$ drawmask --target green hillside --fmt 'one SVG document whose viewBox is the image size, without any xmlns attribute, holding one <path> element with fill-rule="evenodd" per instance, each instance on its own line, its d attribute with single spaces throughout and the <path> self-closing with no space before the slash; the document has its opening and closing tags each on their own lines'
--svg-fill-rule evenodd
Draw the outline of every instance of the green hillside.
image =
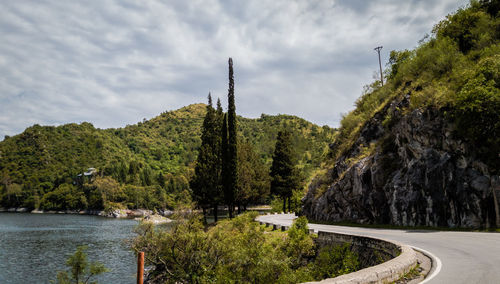
<svg viewBox="0 0 500 284">
<path fill-rule="evenodd" d="M 95 129 L 91 123 L 69 124 L 56 127 L 35 125 L 26 129 L 23 133 L 6 139 L 0 143 L 0 207 L 23 207 L 49 209 L 53 210 L 95 208 L 110 206 L 154 208 L 174 207 L 178 202 L 189 201 L 189 184 L 200 143 L 200 129 L 206 109 L 205 104 L 195 104 L 177 110 L 163 113 L 155 118 L 117 129 Z M 251 145 L 265 167 L 269 167 L 277 133 L 281 127 L 286 126 L 294 132 L 295 146 L 300 154 L 297 158 L 306 178 L 318 166 L 327 150 L 327 143 L 333 139 L 334 129 L 317 126 L 298 117 L 283 115 L 272 116 L 263 114 L 259 119 L 240 118 L 238 123 L 240 139 Z M 92 183 L 89 183 L 89 177 L 77 178 L 78 174 L 85 172 L 89 168 L 95 168 L 97 173 L 92 175 Z"/>
</svg>

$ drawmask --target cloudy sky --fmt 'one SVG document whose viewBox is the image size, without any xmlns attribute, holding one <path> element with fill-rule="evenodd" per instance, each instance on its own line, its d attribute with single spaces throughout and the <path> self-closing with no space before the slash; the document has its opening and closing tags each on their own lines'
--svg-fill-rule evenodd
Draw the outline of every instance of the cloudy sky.
<svg viewBox="0 0 500 284">
<path fill-rule="evenodd" d="M 166 110 L 173 110 L 192 103 L 205 102 L 209 90 L 225 104 L 227 93 L 227 61 L 230 56 L 234 59 L 237 113 L 249 117 L 258 117 L 261 113 L 297 115 L 320 125 L 338 126 L 341 114 L 351 110 L 364 85 L 371 82 L 378 67 L 378 59 L 374 47 L 383 44 L 382 59 L 385 65 L 390 51 L 411 48 L 443 17 L 469 1 L 463 0 L 379 0 L 315 0 L 293 1 L 289 0 L 247 1 L 206 0 L 134 1 L 105 1 L 15 0 L 0 3 L 0 141 L 6 135 L 18 134 L 32 124 L 51 125 L 88 121 L 101 128 L 120 127 L 153 117 Z"/>
</svg>

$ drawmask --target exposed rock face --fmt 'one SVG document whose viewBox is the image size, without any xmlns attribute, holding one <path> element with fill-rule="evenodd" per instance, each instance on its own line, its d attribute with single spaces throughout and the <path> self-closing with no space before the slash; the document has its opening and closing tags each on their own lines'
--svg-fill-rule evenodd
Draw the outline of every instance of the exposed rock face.
<svg viewBox="0 0 500 284">
<path fill-rule="evenodd" d="M 408 114 L 403 115 L 400 110 L 408 106 L 408 96 L 401 101 L 387 106 L 373 117 L 363 128 L 358 139 L 351 149 L 337 161 L 334 168 L 328 173 L 330 182 L 317 180 L 312 183 L 304 200 L 303 213 L 311 219 L 327 221 L 351 221 L 361 223 L 380 223 L 410 226 L 424 225 L 429 226 L 464 227 L 472 228 L 500 226 L 499 208 L 500 204 L 500 177 L 474 156 L 474 148 L 453 137 L 453 125 L 446 120 L 441 112 L 435 109 L 415 110 Z M 371 143 L 375 143 L 374 151 L 364 158 L 359 157 L 362 150 Z M 392 117 L 387 127 L 387 114 Z"/>
</svg>

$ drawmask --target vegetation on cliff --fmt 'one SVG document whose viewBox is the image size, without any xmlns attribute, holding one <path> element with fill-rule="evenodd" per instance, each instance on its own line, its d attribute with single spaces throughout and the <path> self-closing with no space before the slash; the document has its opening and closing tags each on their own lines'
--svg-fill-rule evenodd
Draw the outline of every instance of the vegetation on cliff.
<svg viewBox="0 0 500 284">
<path fill-rule="evenodd" d="M 500 149 L 500 22 L 498 1 L 488 1 L 472 1 L 468 7 L 460 9 L 436 25 L 432 31 L 432 35 L 424 37 L 417 48 L 413 50 L 392 51 L 385 73 L 387 80 L 382 87 L 379 80 L 365 87 L 364 93 L 355 103 L 356 108 L 343 117 L 335 143 L 329 155 L 334 161 L 347 152 L 359 136 L 362 128 L 371 118 L 385 106 L 396 100 L 401 100 L 405 95 L 410 94 L 410 107 L 400 110 L 407 113 L 414 109 L 437 108 L 451 121 L 456 123 L 456 135 L 476 147 L 478 154 L 495 169 L 500 169 L 498 155 Z M 390 127 L 393 122 L 388 114 L 383 126 Z"/>
</svg>

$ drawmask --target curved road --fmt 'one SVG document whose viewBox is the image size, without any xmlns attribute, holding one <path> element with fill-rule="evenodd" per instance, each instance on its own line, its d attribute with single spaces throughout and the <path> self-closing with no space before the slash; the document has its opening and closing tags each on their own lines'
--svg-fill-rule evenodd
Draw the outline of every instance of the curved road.
<svg viewBox="0 0 500 284">
<path fill-rule="evenodd" d="M 309 228 L 320 231 L 359 235 L 396 241 L 428 251 L 441 260 L 442 265 L 440 270 L 428 283 L 483 283 L 500 284 L 500 233 L 474 232 L 433 231 L 411 230 L 396 230 L 350 227 L 315 224 L 309 224 Z M 264 222 L 288 226 L 292 224 L 293 219 L 296 218 L 293 214 L 280 214 L 276 215 L 267 215 L 259 216 L 258 220 Z"/>
</svg>

